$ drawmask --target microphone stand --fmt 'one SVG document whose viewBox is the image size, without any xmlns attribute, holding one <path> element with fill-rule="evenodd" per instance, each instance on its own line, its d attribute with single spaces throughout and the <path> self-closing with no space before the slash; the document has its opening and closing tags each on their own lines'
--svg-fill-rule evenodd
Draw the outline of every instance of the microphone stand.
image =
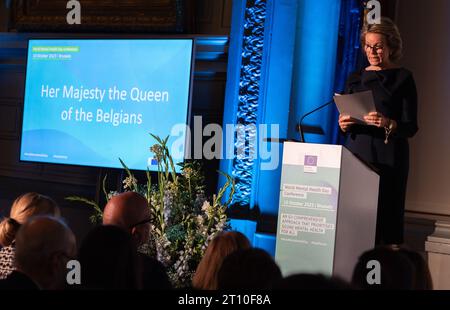
<svg viewBox="0 0 450 310">
<path fill-rule="evenodd" d="M 319 110 L 329 105 L 334 102 L 334 98 L 326 103 L 318 107 L 302 116 L 302 117 L 300 120 L 298 127 L 300 133 L 301 141 L 301 142 L 305 143 L 304 134 L 302 125 L 305 118 L 306 117 Z"/>
</svg>

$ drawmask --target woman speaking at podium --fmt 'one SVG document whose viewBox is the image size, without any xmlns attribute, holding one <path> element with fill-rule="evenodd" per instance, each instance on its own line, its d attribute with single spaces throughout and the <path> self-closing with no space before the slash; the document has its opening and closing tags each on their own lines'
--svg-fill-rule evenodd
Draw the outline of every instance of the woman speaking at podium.
<svg viewBox="0 0 450 310">
<path fill-rule="evenodd" d="M 382 17 L 380 24 L 368 24 L 363 27 L 361 34 L 361 43 L 368 61 L 370 65 L 356 73 L 352 74 L 348 79 L 346 93 L 353 93 L 370 90 L 372 91 L 377 112 L 370 113 L 364 117 L 366 124 L 358 124 L 350 117 L 346 115 L 339 115 L 339 127 L 346 136 L 346 145 L 348 149 L 361 158 L 376 167 L 380 176 L 376 239 L 376 244 L 403 244 L 404 217 L 405 201 L 409 164 L 409 152 L 408 139 L 415 135 L 418 130 L 417 119 L 417 93 L 415 83 L 411 72 L 397 64 L 402 54 L 402 41 L 397 27 L 390 19 Z"/>
</svg>

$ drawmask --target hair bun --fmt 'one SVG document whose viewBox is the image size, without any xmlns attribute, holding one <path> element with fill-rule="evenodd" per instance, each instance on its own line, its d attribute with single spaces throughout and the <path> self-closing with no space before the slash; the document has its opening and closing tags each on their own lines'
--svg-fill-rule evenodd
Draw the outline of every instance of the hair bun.
<svg viewBox="0 0 450 310">
<path fill-rule="evenodd" d="M 21 224 L 14 219 L 13 218 L 5 217 L 0 223 L 0 244 L 3 246 L 9 246 L 15 239 L 16 234 L 19 229 L 21 225 Z"/>
<path fill-rule="evenodd" d="M 13 218 L 7 218 L 7 220 L 9 224 L 18 228 L 22 225 Z"/>
</svg>

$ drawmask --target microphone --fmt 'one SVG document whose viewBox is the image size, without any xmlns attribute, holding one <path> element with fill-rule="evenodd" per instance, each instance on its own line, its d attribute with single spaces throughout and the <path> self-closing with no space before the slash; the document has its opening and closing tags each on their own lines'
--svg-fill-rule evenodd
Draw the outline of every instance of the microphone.
<svg viewBox="0 0 450 310">
<path fill-rule="evenodd" d="M 334 103 L 334 99 L 331 99 L 331 100 L 320 106 L 302 116 L 302 118 L 301 118 L 297 128 L 300 133 L 301 141 L 301 142 L 305 143 L 303 128 L 302 124 L 304 119 L 308 116 L 317 111 L 331 104 L 332 103 Z"/>
</svg>

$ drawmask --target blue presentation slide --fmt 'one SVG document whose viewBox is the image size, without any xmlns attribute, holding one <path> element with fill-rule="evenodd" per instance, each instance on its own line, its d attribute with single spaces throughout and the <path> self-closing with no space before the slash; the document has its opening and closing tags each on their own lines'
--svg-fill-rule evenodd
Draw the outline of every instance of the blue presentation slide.
<svg viewBox="0 0 450 310">
<path fill-rule="evenodd" d="M 185 142 L 185 131 L 179 128 L 185 128 L 189 113 L 189 106 L 192 52 L 193 39 L 143 39 L 99 40 L 95 39 L 77 40 L 30 40 L 29 44 L 20 159 L 26 161 L 121 168 L 119 157 L 132 169 L 157 171 L 157 162 L 148 148 L 157 142 L 151 137 L 150 133 L 164 138 L 172 133 L 168 144 L 176 163 L 183 161 Z"/>
</svg>

